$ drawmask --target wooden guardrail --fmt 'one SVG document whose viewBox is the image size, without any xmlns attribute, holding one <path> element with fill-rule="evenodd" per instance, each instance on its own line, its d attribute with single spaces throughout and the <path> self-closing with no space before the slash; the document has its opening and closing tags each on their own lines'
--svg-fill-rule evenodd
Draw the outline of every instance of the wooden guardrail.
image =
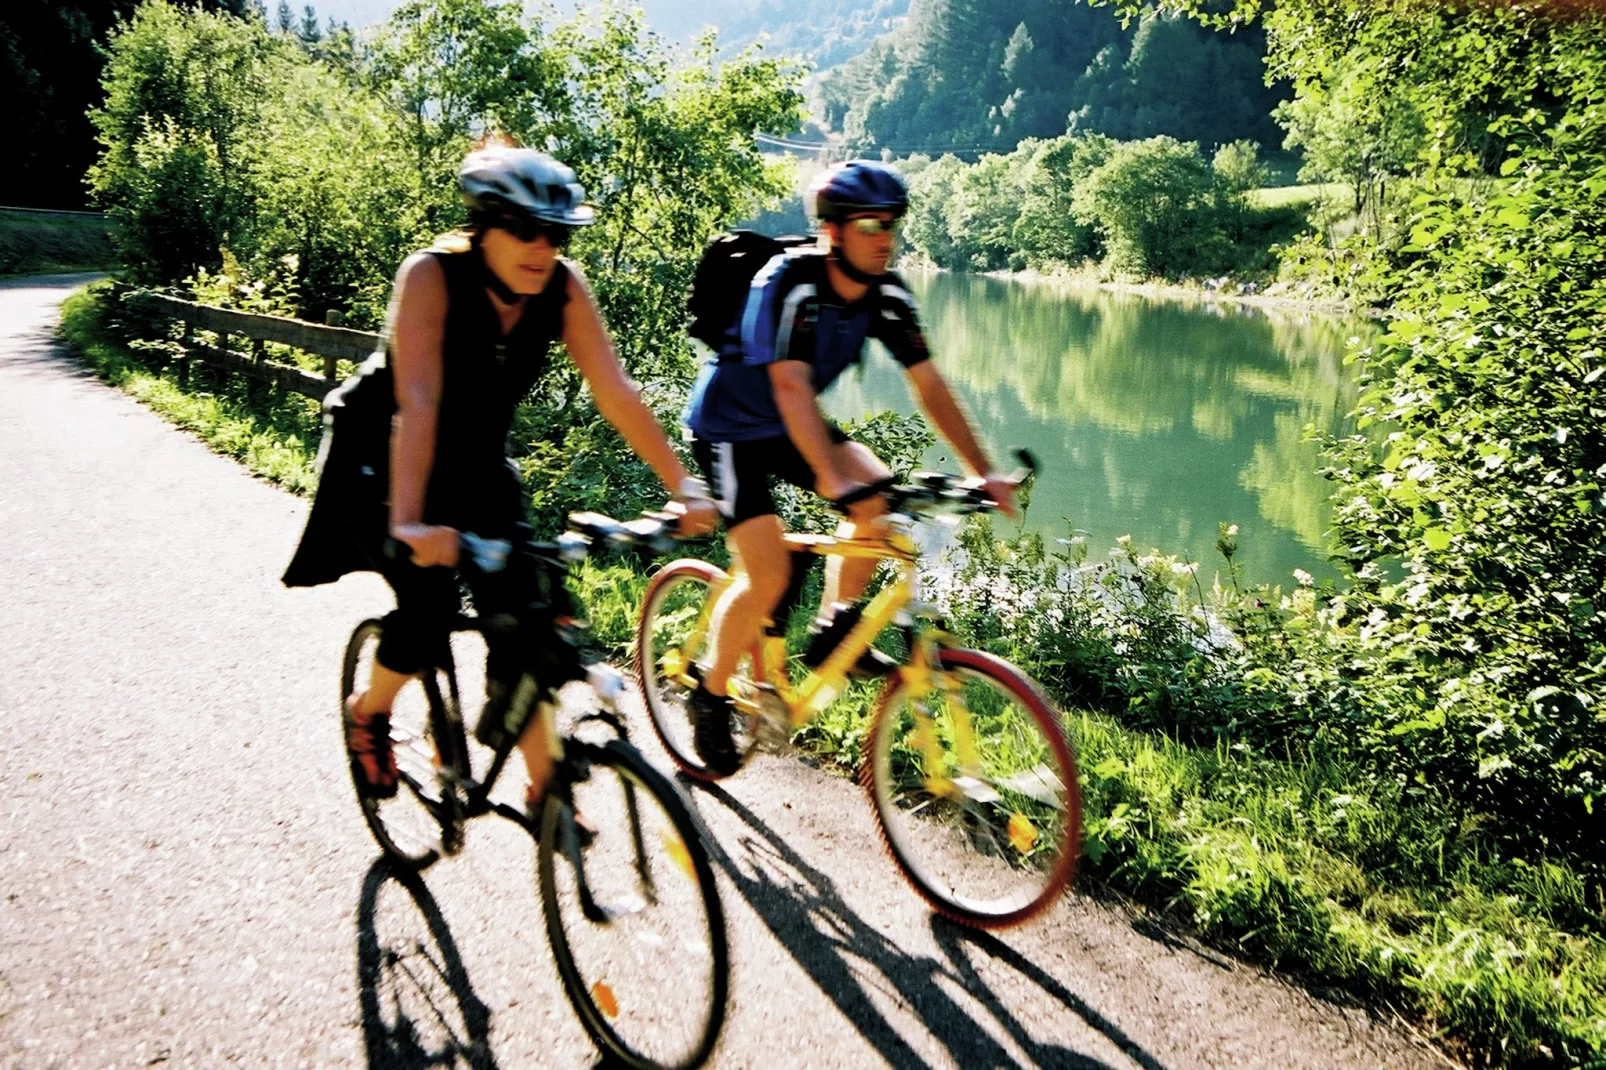
<svg viewBox="0 0 1606 1070">
<path fill-rule="evenodd" d="M 330 325 L 323 325 L 294 319 L 249 313 L 188 301 L 153 292 L 118 287 L 117 296 L 153 312 L 170 316 L 184 325 L 179 354 L 174 357 L 181 385 L 187 385 L 190 360 L 200 359 L 245 376 L 254 381 L 272 384 L 314 398 L 321 398 L 338 383 L 338 361 L 345 360 L 360 363 L 382 346 L 381 335 Z M 323 375 L 265 359 L 265 344 L 272 342 L 289 346 L 323 357 Z M 197 340 L 196 331 L 210 331 L 219 336 L 215 345 Z M 251 343 L 249 353 L 236 351 L 230 342 L 237 338 Z"/>
</svg>

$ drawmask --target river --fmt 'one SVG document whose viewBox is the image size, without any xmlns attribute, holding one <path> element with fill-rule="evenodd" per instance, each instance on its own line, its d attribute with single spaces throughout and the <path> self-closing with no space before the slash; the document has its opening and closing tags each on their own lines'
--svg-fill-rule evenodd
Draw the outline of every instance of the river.
<svg viewBox="0 0 1606 1070">
<path fill-rule="evenodd" d="M 985 442 L 998 451 L 1026 446 L 1043 465 L 1025 525 L 1052 537 L 1084 536 L 1093 560 L 1129 534 L 1139 550 L 1154 548 L 1199 562 L 1206 586 L 1223 562 L 1215 547 L 1221 523 L 1237 524 L 1243 573 L 1250 582 L 1287 583 L 1295 567 L 1326 578 L 1337 574 L 1327 560 L 1330 484 L 1319 474 L 1320 448 L 1304 438 L 1306 427 L 1344 433 L 1356 393 L 1352 369 L 1343 363 L 1347 338 L 1369 332 L 1367 320 L 1315 312 L 1206 301 L 1186 302 L 1056 283 L 936 273 L 909 275 L 940 368 L 974 417 Z M 843 376 L 826 398 L 826 409 L 838 419 L 884 409 L 914 411 L 900 370 L 883 352 Z M 929 466 L 954 470 L 950 450 L 941 443 L 924 459 Z"/>
</svg>

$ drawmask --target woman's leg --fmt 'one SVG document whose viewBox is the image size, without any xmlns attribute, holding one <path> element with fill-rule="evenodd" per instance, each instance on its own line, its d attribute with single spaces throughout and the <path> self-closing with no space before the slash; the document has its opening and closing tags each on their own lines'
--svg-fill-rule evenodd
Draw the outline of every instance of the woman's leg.
<svg viewBox="0 0 1606 1070">
<path fill-rule="evenodd" d="M 348 735 L 348 746 L 357 757 L 369 782 L 380 788 L 394 785 L 397 774 L 388 736 L 388 716 L 401 689 L 428 666 L 439 662 L 446 641 L 445 618 L 455 606 L 456 576 L 448 569 L 421 569 L 401 562 L 388 565 L 383 574 L 395 593 L 398 607 L 384 618 L 383 629 L 366 688 L 346 698 L 346 706 L 354 730 Z M 386 718 L 386 734 L 382 740 L 372 730 L 374 717 Z"/>
</svg>

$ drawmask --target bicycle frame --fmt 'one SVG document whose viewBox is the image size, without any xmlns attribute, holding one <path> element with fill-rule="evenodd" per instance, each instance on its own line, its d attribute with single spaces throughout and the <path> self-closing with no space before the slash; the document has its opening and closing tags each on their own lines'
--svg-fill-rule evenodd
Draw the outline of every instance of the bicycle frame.
<svg viewBox="0 0 1606 1070">
<path fill-rule="evenodd" d="M 786 645 L 783 637 L 765 633 L 751 654 L 753 682 L 778 697 L 786 711 L 788 729 L 796 730 L 824 709 L 846 687 L 848 670 L 886 628 L 898 622 L 919 596 L 918 552 L 907 525 L 890 519 L 886 534 L 869 538 L 844 538 L 806 534 L 789 534 L 784 541 L 789 551 L 850 558 L 896 561 L 897 577 L 870 600 L 859 620 L 822 664 L 794 685 L 786 669 Z M 980 757 L 970 712 L 959 699 L 959 690 L 941 669 L 940 650 L 952 640 L 940 626 L 911 630 L 909 658 L 900 668 L 902 683 L 913 695 L 917 725 L 910 742 L 926 756 L 927 786 L 934 794 L 952 794 L 962 790 L 943 771 L 951 752 L 958 760 L 960 776 L 980 769 Z M 728 572 L 710 591 L 685 646 L 696 650 L 708 636 L 714 606 L 736 577 Z M 947 693 L 953 752 L 943 749 L 923 698 L 939 688 Z M 689 660 L 678 650 L 666 652 L 664 674 L 690 689 L 696 686 Z M 753 716 L 763 716 L 763 691 L 756 695 L 732 695 L 735 707 Z"/>
</svg>

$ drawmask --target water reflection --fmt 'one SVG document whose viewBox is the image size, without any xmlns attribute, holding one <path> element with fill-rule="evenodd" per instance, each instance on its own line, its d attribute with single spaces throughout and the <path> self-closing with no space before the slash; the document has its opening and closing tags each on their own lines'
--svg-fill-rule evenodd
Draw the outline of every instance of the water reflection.
<svg viewBox="0 0 1606 1070">
<path fill-rule="evenodd" d="M 1032 502 L 1031 527 L 1060 534 L 1068 522 L 1089 533 L 1093 551 L 1101 554 L 1119 535 L 1203 562 L 1206 576 L 1220 563 L 1213 547 L 1220 522 L 1239 523 L 1245 568 L 1252 580 L 1285 581 L 1294 567 L 1331 575 L 1324 562 L 1329 511 L 1317 447 L 1303 440 L 1306 425 L 1341 432 L 1356 395 L 1350 370 L 1342 364 L 1346 337 L 1368 331 L 1365 321 L 1294 311 L 1174 302 L 1053 284 L 1025 284 L 978 277 L 935 274 L 911 277 L 941 368 L 974 413 L 986 439 L 998 448 L 1025 446 L 1037 451 L 1048 473 Z M 895 365 L 883 358 L 868 360 L 862 374 L 846 375 L 826 401 L 833 414 L 846 417 L 886 407 L 909 412 L 912 405 Z M 950 468 L 946 447 L 938 447 L 927 462 Z"/>
</svg>

